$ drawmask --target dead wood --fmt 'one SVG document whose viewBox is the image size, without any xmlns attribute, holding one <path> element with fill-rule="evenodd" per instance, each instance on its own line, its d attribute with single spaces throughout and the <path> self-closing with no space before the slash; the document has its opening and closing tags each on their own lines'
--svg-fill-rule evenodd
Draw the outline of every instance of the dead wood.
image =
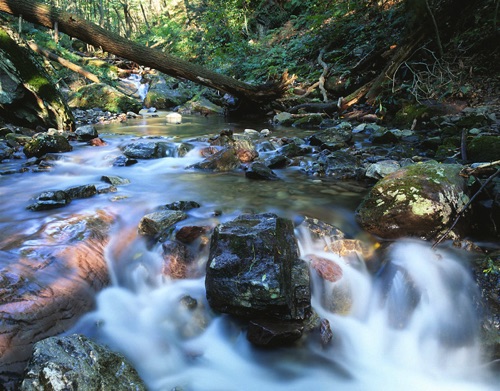
<svg viewBox="0 0 500 391">
<path fill-rule="evenodd" d="M 96 83 L 101 83 L 98 77 L 90 72 L 79 66 L 43 48 L 33 42 L 29 42 L 28 44 L 31 49 L 37 53 L 44 56 L 50 60 L 55 61 L 74 72 L 75 72 Z"/>
<path fill-rule="evenodd" d="M 146 47 L 80 18 L 74 14 L 62 11 L 54 7 L 38 1 L 16 0 L 0 0 L 0 11 L 19 16 L 31 22 L 54 30 L 56 22 L 60 31 L 87 43 L 101 48 L 105 51 L 130 60 L 177 78 L 184 79 L 228 93 L 243 100 L 255 102 L 260 104 L 273 101 L 283 96 L 292 80 L 286 71 L 280 80 L 276 80 L 262 85 L 252 85 L 215 72 L 198 64 L 192 63 L 160 51 Z"/>
</svg>

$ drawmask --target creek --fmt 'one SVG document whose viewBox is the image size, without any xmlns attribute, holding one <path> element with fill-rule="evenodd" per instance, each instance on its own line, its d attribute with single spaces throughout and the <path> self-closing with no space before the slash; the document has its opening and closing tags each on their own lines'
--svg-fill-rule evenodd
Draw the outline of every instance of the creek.
<svg viewBox="0 0 500 391">
<path fill-rule="evenodd" d="M 120 351 L 130 358 L 151 391 L 185 390 L 204 391 L 303 390 L 307 389 L 360 391 L 391 390 L 494 390 L 498 384 L 481 349 L 479 338 L 480 324 L 474 301 L 479 292 L 466 268 L 466 259 L 451 251 L 432 251 L 429 244 L 416 241 L 394 243 L 388 264 L 373 276 L 363 262 L 352 263 L 335 254 L 327 253 L 304 232 L 297 231 L 301 254 L 314 253 L 333 260 L 342 268 L 345 277 L 341 281 L 350 296 L 350 311 L 341 314 L 331 312 L 322 298 L 337 285 L 313 279 L 313 308 L 320 317 L 329 321 L 333 334 L 332 343 L 323 348 L 316 338 L 306 338 L 291 347 L 271 349 L 255 348 L 246 340 L 243 323 L 211 311 L 205 297 L 204 279 L 173 280 L 162 275 L 161 246 L 149 246 L 136 233 L 140 218 L 158 206 L 181 200 L 197 201 L 202 207 L 192 210 L 183 225 L 214 226 L 246 212 L 272 212 L 299 222 L 302 216 L 310 216 L 336 226 L 350 237 L 367 237 L 354 222 L 353 213 L 367 190 L 363 184 L 305 176 L 298 166 L 276 171 L 281 181 L 258 181 L 247 179 L 242 172 L 216 173 L 185 168 L 201 160 L 199 149 L 207 145 L 202 137 L 215 135 L 225 128 L 241 134 L 247 127 L 259 130 L 270 127 L 266 122 L 232 123 L 217 117 L 185 117 L 180 125 L 167 123 L 162 112 L 158 117 L 130 120 L 126 124 L 101 125 L 98 129 L 107 146 L 91 147 L 84 143 L 76 143 L 72 152 L 63 154 L 50 171 L 2 176 L 0 184 L 0 248 L 7 248 L 16 245 L 16 239 L 37 231 L 48 222 L 77 213 L 91 213 L 100 209 L 109 210 L 119 218 L 112 231 L 107 256 L 112 285 L 98 294 L 96 310 L 83 316 L 71 332 L 83 333 Z M 130 180 L 130 184 L 118 187 L 118 191 L 72 202 L 65 208 L 41 212 L 25 210 L 33 196 L 46 190 L 100 182 L 101 175 L 117 175 Z M 113 160 L 121 154 L 120 145 L 138 137 L 164 137 L 177 144 L 188 140 L 197 147 L 184 156 L 140 161 L 129 167 L 113 167 Z M 276 128 L 270 136 L 298 135 L 297 129 Z M 188 296 L 197 301 L 197 310 L 193 311 L 178 303 Z M 205 249 L 196 256 L 201 271 L 208 255 Z"/>
</svg>

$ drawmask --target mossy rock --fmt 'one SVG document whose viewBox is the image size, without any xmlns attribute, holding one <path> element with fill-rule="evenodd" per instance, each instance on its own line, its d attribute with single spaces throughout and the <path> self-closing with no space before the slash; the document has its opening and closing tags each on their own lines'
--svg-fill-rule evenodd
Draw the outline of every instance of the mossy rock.
<svg viewBox="0 0 500 391">
<path fill-rule="evenodd" d="M 25 143 L 24 149 L 24 153 L 28 158 L 35 157 L 40 157 L 48 153 L 63 152 L 68 152 L 72 150 L 72 147 L 64 136 L 58 135 L 52 135 L 45 133 L 41 133 L 36 135 L 29 141 Z"/>
<path fill-rule="evenodd" d="M 142 104 L 141 102 L 122 93 L 115 88 L 103 83 L 95 83 L 81 87 L 77 92 L 73 94 L 69 102 L 70 107 L 75 108 L 84 109 L 100 108 L 105 111 L 116 113 L 122 113 L 131 111 L 137 113 L 142 109 Z"/>
<path fill-rule="evenodd" d="M 466 205 L 469 199 L 466 193 L 465 179 L 460 174 L 462 166 L 457 164 L 440 164 L 434 161 L 409 166 L 390 174 L 378 181 L 366 197 L 356 212 L 356 217 L 359 223 L 365 230 L 383 238 L 418 237 L 429 239 L 435 238 L 447 230 L 456 217 L 458 212 Z M 464 214 L 455 230 L 450 234 L 450 238 L 455 238 L 464 233 L 468 227 L 468 215 Z"/>
<path fill-rule="evenodd" d="M 419 104 L 406 104 L 395 114 L 394 121 L 394 125 L 401 127 L 405 127 L 410 128 L 415 120 L 419 121 L 431 117 L 431 109 L 427 106 Z"/>
<path fill-rule="evenodd" d="M 461 118 L 456 124 L 459 127 L 468 129 L 482 127 L 488 125 L 489 122 L 487 118 L 483 115 L 469 115 Z"/>
<path fill-rule="evenodd" d="M 492 135 L 484 135 L 473 138 L 470 142 L 467 147 L 468 154 L 468 158 L 472 161 L 477 162 L 484 162 L 495 161 L 500 159 L 500 137 Z"/>
<path fill-rule="evenodd" d="M 181 105 L 187 102 L 192 96 L 187 90 L 179 88 L 173 89 L 162 76 L 155 76 L 151 81 L 149 89 L 144 102 L 145 107 L 149 108 L 152 107 L 159 109 L 167 109 Z"/>
<path fill-rule="evenodd" d="M 315 114 L 311 115 L 308 115 L 298 119 L 293 122 L 293 126 L 295 127 L 302 128 L 318 128 L 321 123 L 322 123 L 323 119 L 324 118 L 320 115 Z"/>
<path fill-rule="evenodd" d="M 18 125 L 34 128 L 40 125 L 48 128 L 52 127 L 64 130 L 73 130 L 75 125 L 73 116 L 54 82 L 38 62 L 31 51 L 27 49 L 10 37 L 7 31 L 0 29 L 0 115 L 8 122 Z"/>
</svg>

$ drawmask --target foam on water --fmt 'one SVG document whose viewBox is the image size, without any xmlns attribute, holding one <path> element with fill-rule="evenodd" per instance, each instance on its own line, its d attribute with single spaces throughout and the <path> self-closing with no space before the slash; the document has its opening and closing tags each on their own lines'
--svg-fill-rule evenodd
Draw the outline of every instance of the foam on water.
<svg viewBox="0 0 500 391">
<path fill-rule="evenodd" d="M 184 390 L 203 391 L 240 390 L 292 390 L 413 391 L 432 390 L 475 391 L 495 389 L 494 379 L 483 362 L 478 333 L 479 321 L 474 304 L 477 288 L 461 262 L 448 253 L 432 251 L 425 242 L 401 242 L 393 245 L 388 262 L 374 278 L 367 272 L 363 263 L 348 262 L 336 254 L 319 252 L 317 245 L 308 238 L 301 237 L 301 254 L 315 253 L 336 263 L 343 269 L 343 277 L 338 283 L 325 283 L 313 277 L 313 307 L 320 317 L 329 320 L 334 337 L 331 344 L 324 349 L 315 337 L 299 342 L 296 346 L 271 350 L 254 348 L 246 341 L 245 326 L 227 316 L 211 313 L 205 298 L 204 279 L 172 281 L 158 276 L 160 256 L 143 248 L 132 251 L 140 254 L 133 267 L 128 268 L 129 278 L 99 294 L 97 310 L 83 318 L 77 328 L 121 351 L 131 360 L 152 391 L 166 391 L 178 387 Z M 350 293 L 351 308 L 348 314 L 337 314 L 330 312 L 324 298 L 336 284 L 344 284 L 341 288 Z M 179 302 L 187 295 L 198 301 L 198 310 L 190 310 Z M 116 260 L 109 264 L 117 268 Z"/>
</svg>

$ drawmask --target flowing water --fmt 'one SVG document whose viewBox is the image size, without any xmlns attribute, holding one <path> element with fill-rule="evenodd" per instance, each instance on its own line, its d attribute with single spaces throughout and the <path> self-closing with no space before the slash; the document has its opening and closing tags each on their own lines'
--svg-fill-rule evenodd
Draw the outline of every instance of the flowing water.
<svg viewBox="0 0 500 391">
<path fill-rule="evenodd" d="M 141 217 L 159 205 L 181 200 L 195 200 L 202 206 L 190 212 L 187 224 L 215 226 L 218 222 L 230 220 L 242 212 L 273 212 L 296 221 L 307 215 L 337 226 L 349 236 L 364 236 L 353 220 L 353 211 L 366 191 L 360 184 L 307 177 L 297 168 L 276 171 L 282 180 L 270 182 L 248 180 L 243 173 L 207 173 L 185 168 L 202 159 L 196 148 L 185 156 L 142 161 L 130 167 L 115 167 L 111 164 L 120 153 L 119 146 L 136 137 L 163 137 L 178 143 L 189 140 L 199 148 L 208 145 L 200 136 L 213 135 L 227 127 L 238 133 L 249 127 L 260 130 L 269 126 L 265 123 L 228 123 L 219 118 L 185 118 L 182 124 L 168 124 L 162 114 L 157 118 L 134 120 L 125 124 L 104 126 L 99 131 L 107 146 L 94 148 L 80 143 L 73 152 L 65 154 L 49 172 L 17 174 L 1 177 L 0 188 L 0 244 L 4 248 L 15 242 L 16 235 L 36 232 L 42 224 L 70 214 L 107 209 L 120 216 L 107 249 L 107 258 L 113 285 L 98 294 L 96 310 L 84 316 L 72 332 L 82 332 L 103 342 L 124 353 L 133 363 L 151 391 L 185 390 L 200 391 L 307 390 L 454 390 L 497 390 L 498 380 L 489 368 L 479 343 L 479 320 L 474 301 L 478 293 L 462 259 L 452 252 L 431 250 L 428 244 L 415 241 L 402 241 L 392 245 L 389 262 L 373 276 L 362 262 L 354 263 L 332 253 L 327 253 L 304 232 L 297 229 L 301 255 L 314 253 L 338 263 L 345 276 L 335 284 L 313 279 L 313 308 L 320 318 L 329 320 L 333 335 L 332 342 L 324 347 L 315 333 L 290 347 L 270 350 L 255 348 L 246 340 L 245 325 L 227 316 L 213 313 L 206 303 L 203 278 L 174 280 L 162 276 L 161 248 L 148 246 L 140 237 L 123 233 L 135 231 Z M 74 201 L 63 209 L 37 213 L 24 210 L 34 195 L 46 190 L 99 182 L 102 175 L 119 175 L 132 181 L 129 185 L 119 187 L 117 192 Z M 332 313 L 326 298 L 335 288 L 348 292 L 350 308 L 342 313 Z M 201 271 L 207 256 L 206 249 L 197 256 Z M 275 129 L 272 134 L 290 136 L 290 129 Z M 197 300 L 196 308 L 183 304 L 187 297 Z"/>
</svg>

